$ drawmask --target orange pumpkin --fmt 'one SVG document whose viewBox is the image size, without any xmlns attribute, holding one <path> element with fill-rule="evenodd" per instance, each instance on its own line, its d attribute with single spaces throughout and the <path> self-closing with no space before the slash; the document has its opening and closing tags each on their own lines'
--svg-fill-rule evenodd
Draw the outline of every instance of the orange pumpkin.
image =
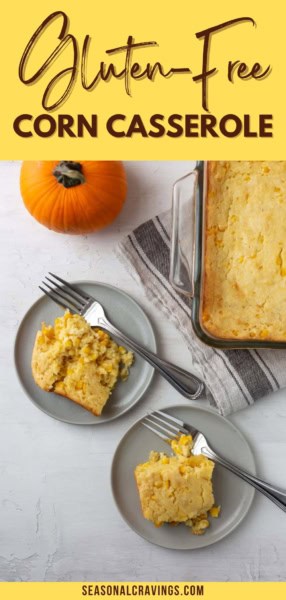
<svg viewBox="0 0 286 600">
<path fill-rule="evenodd" d="M 90 233 L 109 225 L 118 215 L 123 205 L 126 196 L 127 186 L 125 171 L 122 163 L 118 161 L 24 161 L 21 168 L 20 183 L 21 193 L 26 207 L 33 217 L 43 225 L 57 232 L 76 234 Z"/>
</svg>

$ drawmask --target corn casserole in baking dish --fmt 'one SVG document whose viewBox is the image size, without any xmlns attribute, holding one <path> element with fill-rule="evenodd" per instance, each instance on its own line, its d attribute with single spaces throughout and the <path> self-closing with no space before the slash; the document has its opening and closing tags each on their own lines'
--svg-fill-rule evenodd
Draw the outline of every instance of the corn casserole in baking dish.
<svg viewBox="0 0 286 600">
<path fill-rule="evenodd" d="M 219 161 L 207 163 L 206 186 L 204 217 L 203 267 L 200 316 L 202 329 L 211 336 L 228 340 L 286 341 L 286 161 Z"/>
</svg>

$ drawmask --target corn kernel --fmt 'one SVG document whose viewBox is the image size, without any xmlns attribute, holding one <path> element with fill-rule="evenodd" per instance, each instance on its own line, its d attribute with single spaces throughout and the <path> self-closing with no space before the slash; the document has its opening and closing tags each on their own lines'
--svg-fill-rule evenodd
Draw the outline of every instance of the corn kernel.
<svg viewBox="0 0 286 600">
<path fill-rule="evenodd" d="M 163 487 L 162 486 L 162 482 L 158 481 L 157 480 L 154 484 L 154 487 L 159 488 Z"/>
<path fill-rule="evenodd" d="M 209 513 L 210 512 L 211 517 L 216 518 L 219 516 L 221 510 L 221 506 L 214 506 L 210 509 Z"/>
<path fill-rule="evenodd" d="M 265 329 L 261 331 L 259 335 L 259 337 L 263 339 L 267 337 L 269 335 L 269 331 L 266 329 Z"/>
<path fill-rule="evenodd" d="M 192 436 L 190 435 L 183 435 L 181 436 L 179 441 L 181 445 L 188 445 L 191 441 L 192 443 Z"/>
<path fill-rule="evenodd" d="M 113 368 L 113 366 L 111 362 L 107 363 L 109 362 L 104 362 L 102 366 L 103 366 L 103 367 L 107 373 L 111 373 Z"/>
<path fill-rule="evenodd" d="M 97 335 L 97 336 L 99 340 L 103 339 L 104 335 L 105 335 L 103 331 L 102 330 L 98 330 L 96 331 Z"/>
<path fill-rule="evenodd" d="M 54 331 L 52 327 L 51 326 L 47 326 L 42 328 L 42 332 L 47 338 L 52 339 L 54 338 Z"/>
<path fill-rule="evenodd" d="M 204 529 L 208 528 L 210 524 L 208 520 L 207 519 L 203 519 L 199 521 L 198 525 L 199 529 Z"/>
</svg>

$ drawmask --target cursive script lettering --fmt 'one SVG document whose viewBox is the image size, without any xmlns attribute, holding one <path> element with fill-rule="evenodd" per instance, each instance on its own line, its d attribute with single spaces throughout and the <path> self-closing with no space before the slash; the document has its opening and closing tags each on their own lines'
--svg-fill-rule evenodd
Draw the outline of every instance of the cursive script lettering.
<svg viewBox="0 0 286 600">
<path fill-rule="evenodd" d="M 188 67 L 172 67 L 165 69 L 158 61 L 154 64 L 148 63 L 143 67 L 137 62 L 132 61 L 133 52 L 144 48 L 158 46 L 157 42 L 151 41 L 135 43 L 133 36 L 129 36 L 126 45 L 106 50 L 107 55 L 122 53 L 125 55 L 124 66 L 121 70 L 112 63 L 108 65 L 101 61 L 97 73 L 89 84 L 86 76 L 89 49 L 91 38 L 86 34 L 83 44 L 81 60 L 79 54 L 77 41 L 74 35 L 68 33 L 69 21 L 67 15 L 62 11 L 56 11 L 47 17 L 37 29 L 29 41 L 24 51 L 19 64 L 19 77 L 22 83 L 28 85 L 37 81 L 45 73 L 60 54 L 71 44 L 73 48 L 73 63 L 62 70 L 53 77 L 46 87 L 42 100 L 42 107 L 49 112 L 60 107 L 65 101 L 69 95 L 75 82 L 80 62 L 81 78 L 82 87 L 86 90 L 91 90 L 101 81 L 108 82 L 112 77 L 118 79 L 124 78 L 126 94 L 131 95 L 130 83 L 131 79 L 142 79 L 146 77 L 153 82 L 158 74 L 165 79 L 177 74 L 192 73 Z M 36 43 L 47 28 L 60 16 L 62 21 L 60 32 L 58 36 L 60 42 L 38 70 L 30 77 L 24 77 L 31 54 L 35 47 Z M 69 79 L 63 94 L 53 102 L 48 101 L 57 83 L 68 75 Z"/>
<path fill-rule="evenodd" d="M 203 39 L 203 48 L 202 71 L 200 74 L 193 77 L 193 80 L 197 82 L 202 82 L 202 104 L 203 108 L 207 111 L 209 110 L 208 106 L 207 95 L 207 86 L 208 78 L 213 75 L 217 72 L 217 67 L 209 68 L 209 56 L 211 44 L 212 35 L 215 33 L 233 25 L 248 21 L 255 25 L 255 21 L 249 17 L 242 17 L 227 21 L 218 25 L 209 28 L 196 33 L 196 37 L 199 39 Z"/>
<path fill-rule="evenodd" d="M 171 66 L 165 67 L 160 61 L 143 63 L 138 62 L 139 51 L 147 48 L 151 50 L 158 48 L 158 43 L 154 41 L 148 41 L 136 42 L 132 35 L 128 36 L 126 44 L 105 50 L 106 55 L 123 61 L 119 66 L 113 62 L 99 61 L 91 76 L 88 76 L 90 56 L 90 49 L 92 38 L 87 34 L 84 38 L 81 46 L 74 34 L 69 33 L 69 19 L 66 13 L 62 11 L 55 11 L 46 18 L 36 30 L 25 48 L 19 64 L 19 78 L 23 84 L 29 85 L 37 82 L 43 75 L 47 74 L 52 64 L 56 62 L 60 55 L 67 61 L 66 66 L 53 76 L 47 84 L 42 97 L 42 107 L 47 112 L 55 110 L 62 106 L 71 93 L 79 72 L 81 76 L 80 82 L 83 89 L 87 91 L 93 91 L 100 82 L 107 83 L 112 80 L 124 80 L 125 94 L 132 96 L 132 81 L 139 81 L 145 78 L 152 82 L 160 77 L 166 79 L 176 75 L 189 75 L 193 73 L 189 66 Z M 191 80 L 201 84 L 201 104 L 204 111 L 209 112 L 208 91 L 209 78 L 217 74 L 219 70 L 210 59 L 213 36 L 225 30 L 230 27 L 249 23 L 253 26 L 257 25 L 253 18 L 247 16 L 232 19 L 200 31 L 195 34 L 196 38 L 203 41 L 201 72 L 192 76 Z M 233 84 L 236 79 L 261 81 L 271 73 L 270 64 L 266 68 L 257 60 L 250 65 L 239 60 L 226 60 L 220 68 L 227 81 Z M 32 53 L 36 52 L 35 46 L 40 38 L 57 19 L 59 23 L 59 31 L 56 44 L 54 49 L 39 68 L 31 76 L 27 75 L 30 60 Z M 71 122 L 62 123 L 62 132 L 71 131 Z M 212 127 L 211 122 L 207 122 L 207 126 Z M 141 127 L 138 121 L 137 128 Z M 137 61 L 133 60 L 135 54 Z M 59 86 L 61 91 L 57 92 Z"/>
</svg>

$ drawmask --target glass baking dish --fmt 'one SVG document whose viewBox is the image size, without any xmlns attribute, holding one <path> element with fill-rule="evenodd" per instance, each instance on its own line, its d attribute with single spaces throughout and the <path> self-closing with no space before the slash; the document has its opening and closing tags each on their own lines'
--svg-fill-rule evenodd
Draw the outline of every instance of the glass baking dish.
<svg viewBox="0 0 286 600">
<path fill-rule="evenodd" d="M 195 168 L 192 172 L 175 182 L 173 189 L 173 206 L 170 265 L 170 282 L 177 291 L 192 298 L 192 305 L 191 318 L 194 331 L 200 340 L 210 346 L 220 348 L 248 348 L 252 349 L 259 348 L 286 348 L 286 341 L 279 341 L 263 339 L 227 339 L 213 336 L 204 328 L 201 317 L 202 303 L 202 291 L 204 267 L 205 212 L 205 205 L 207 194 L 207 161 L 198 161 Z"/>
</svg>

